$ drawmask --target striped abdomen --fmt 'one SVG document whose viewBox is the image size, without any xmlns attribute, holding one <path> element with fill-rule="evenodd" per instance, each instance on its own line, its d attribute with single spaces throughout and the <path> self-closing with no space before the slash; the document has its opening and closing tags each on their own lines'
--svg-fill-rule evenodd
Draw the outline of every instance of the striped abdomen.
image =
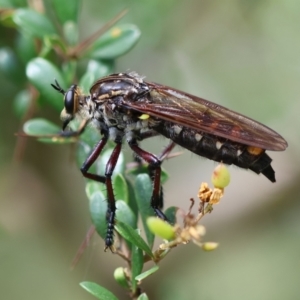
<svg viewBox="0 0 300 300">
<path fill-rule="evenodd" d="M 232 164 L 245 169 L 249 169 L 258 174 L 261 173 L 269 179 L 270 181 L 275 182 L 275 173 L 271 165 L 272 159 L 266 154 L 264 149 L 249 146 L 235 142 L 209 134 L 198 131 L 168 122 L 161 122 L 157 127 L 152 128 L 164 136 L 170 139 L 179 145 L 187 149 L 196 154 L 215 161 L 222 162 L 229 165 Z"/>
</svg>

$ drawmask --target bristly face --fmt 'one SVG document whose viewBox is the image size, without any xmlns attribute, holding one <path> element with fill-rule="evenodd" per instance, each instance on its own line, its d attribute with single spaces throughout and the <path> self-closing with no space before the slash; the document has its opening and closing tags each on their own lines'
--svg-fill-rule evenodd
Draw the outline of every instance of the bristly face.
<svg viewBox="0 0 300 300">
<path fill-rule="evenodd" d="M 89 96 L 87 96 L 83 95 L 81 89 L 76 85 L 71 85 L 71 86 L 66 92 L 60 87 L 59 83 L 55 80 L 55 85 L 51 84 L 53 88 L 57 90 L 59 92 L 64 95 L 64 107 L 61 113 L 61 119 L 63 122 L 63 130 L 66 130 L 65 129 L 69 123 L 69 122 L 75 118 L 77 114 L 84 111 L 88 111 L 88 109 L 83 107 L 88 106 L 88 102 Z M 92 117 L 85 116 L 85 118 L 90 118 Z"/>
</svg>

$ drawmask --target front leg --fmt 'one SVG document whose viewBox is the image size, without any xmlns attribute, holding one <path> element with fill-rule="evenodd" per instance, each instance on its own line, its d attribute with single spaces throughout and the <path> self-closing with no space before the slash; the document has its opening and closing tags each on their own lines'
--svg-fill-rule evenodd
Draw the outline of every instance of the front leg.
<svg viewBox="0 0 300 300">
<path fill-rule="evenodd" d="M 111 178 L 119 157 L 122 145 L 121 142 L 116 142 L 116 145 L 107 163 L 105 172 L 105 176 L 101 175 L 94 174 L 89 172 L 88 171 L 93 164 L 99 156 L 107 142 L 108 138 L 107 133 L 95 147 L 92 152 L 83 164 L 81 168 L 81 172 L 85 178 L 91 179 L 106 185 L 108 201 L 107 216 L 106 214 L 107 222 L 107 229 L 105 241 L 105 250 L 113 245 L 113 232 L 114 228 L 116 207 Z"/>
</svg>

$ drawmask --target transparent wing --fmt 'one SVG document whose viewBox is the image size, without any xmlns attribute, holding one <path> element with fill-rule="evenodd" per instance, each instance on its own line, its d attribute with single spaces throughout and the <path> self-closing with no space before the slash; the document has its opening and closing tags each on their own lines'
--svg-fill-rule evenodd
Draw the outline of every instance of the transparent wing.
<svg viewBox="0 0 300 300">
<path fill-rule="evenodd" d="M 133 100 L 125 98 L 122 105 L 148 115 L 190 128 L 225 138 L 229 140 L 252 146 L 261 148 L 266 150 L 281 151 L 285 150 L 287 146 L 287 142 L 277 133 L 266 126 L 247 117 L 232 111 L 219 105 L 206 100 L 160 84 L 146 82 L 151 90 L 150 97 L 143 97 L 138 100 Z"/>
</svg>

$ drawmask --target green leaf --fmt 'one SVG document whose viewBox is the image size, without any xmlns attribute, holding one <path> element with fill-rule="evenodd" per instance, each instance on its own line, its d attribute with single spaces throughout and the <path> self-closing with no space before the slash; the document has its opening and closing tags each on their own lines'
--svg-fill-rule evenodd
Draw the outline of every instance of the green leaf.
<svg viewBox="0 0 300 300">
<path fill-rule="evenodd" d="M 76 151 L 76 158 L 77 164 L 80 168 L 86 160 L 90 154 L 92 150 L 90 146 L 86 143 L 81 140 L 79 140 Z M 94 163 L 90 168 L 89 170 L 90 172 L 95 173 L 96 171 L 96 167 Z"/>
<path fill-rule="evenodd" d="M 88 157 L 91 153 L 92 150 L 99 141 L 101 138 L 98 131 L 94 128 L 90 127 L 85 130 L 83 134 L 81 134 L 80 139 L 78 144 L 78 148 L 76 153 L 78 166 L 81 167 L 84 162 Z M 97 170 L 97 162 L 93 164 L 89 170 L 93 173 L 97 173 L 101 175 L 104 175 L 104 173 L 98 173 Z M 78 124 L 77 123 L 75 127 L 71 126 L 72 130 L 76 130 L 78 128 Z"/>
<path fill-rule="evenodd" d="M 42 142 L 60 144 L 74 142 L 74 138 L 67 138 L 59 136 L 60 128 L 55 124 L 45 119 L 40 118 L 36 118 L 28 121 L 24 123 L 23 128 L 23 130 L 27 135 L 37 137 L 38 140 Z"/>
<path fill-rule="evenodd" d="M 12 0 L 1 0 L 0 3 L 1 8 L 12 8 L 14 7 L 13 2 Z"/>
<path fill-rule="evenodd" d="M 147 220 L 147 224 L 150 230 L 156 235 L 166 240 L 173 240 L 176 236 L 175 232 L 174 227 L 167 222 L 157 217 L 149 217 Z"/>
<path fill-rule="evenodd" d="M 136 280 L 140 281 L 144 279 L 150 275 L 151 275 L 157 271 L 158 271 L 159 267 L 159 266 L 156 265 L 154 266 L 150 269 L 137 276 L 136 275 Z"/>
<path fill-rule="evenodd" d="M 129 283 L 128 282 L 126 273 L 123 267 L 118 267 L 114 272 L 114 278 L 118 284 L 122 287 L 126 289 L 130 289 Z"/>
<path fill-rule="evenodd" d="M 51 1 L 57 16 L 60 22 L 63 24 L 67 21 L 70 21 L 77 22 L 78 18 L 78 13 L 79 9 L 81 6 L 81 1 L 77 0 L 63 0 L 65 1 L 57 0 L 53 0 Z"/>
<path fill-rule="evenodd" d="M 161 171 L 161 184 L 163 185 L 169 178 L 169 176 L 167 172 L 162 168 Z"/>
<path fill-rule="evenodd" d="M 124 201 L 128 204 L 129 202 L 129 194 L 128 187 L 127 183 L 125 179 L 121 173 L 118 173 L 114 178 L 113 182 L 114 192 L 116 199 L 120 199 Z"/>
<path fill-rule="evenodd" d="M 16 9 L 14 16 L 13 17 L 14 22 L 23 30 L 35 37 L 43 38 L 44 36 L 49 35 L 55 34 L 56 32 L 54 27 L 50 21 L 46 16 L 39 13 L 31 9 L 27 8 Z"/>
<path fill-rule="evenodd" d="M 80 139 L 90 146 L 92 148 L 94 148 L 97 143 L 99 142 L 102 137 L 100 134 L 99 130 L 90 126 L 84 131 L 82 135 L 81 133 Z M 80 122 L 77 123 L 73 125 L 75 126 L 70 128 L 72 128 L 72 130 L 77 130 L 80 124 Z M 71 122 L 74 123 L 74 122 L 75 121 Z"/>
<path fill-rule="evenodd" d="M 67 41 L 68 45 L 75 46 L 78 42 L 79 33 L 78 30 L 78 24 L 72 21 L 68 21 L 64 23 L 63 29 L 65 40 Z M 76 2 L 75 0 L 74 2 Z"/>
<path fill-rule="evenodd" d="M 80 81 L 79 86 L 83 88 L 84 93 L 89 93 L 89 91 L 92 86 L 98 79 L 103 77 L 111 73 L 113 69 L 114 65 L 112 61 L 102 62 L 94 60 L 90 60 L 88 64 L 86 73 L 83 75 Z"/>
<path fill-rule="evenodd" d="M 41 135 L 52 135 L 56 134 L 60 132 L 60 128 L 58 126 L 51 122 L 45 119 L 40 118 L 36 118 L 28 121 L 24 123 L 23 129 L 26 134 L 34 136 Z"/>
<path fill-rule="evenodd" d="M 153 257 L 151 250 L 145 242 L 134 229 L 125 223 L 119 222 L 118 222 L 115 228 L 121 236 L 125 238 L 126 240 L 135 245 L 141 249 L 151 257 Z"/>
<path fill-rule="evenodd" d="M 116 200 L 116 220 L 117 224 L 119 222 L 124 223 L 128 225 L 132 228 L 136 229 L 137 227 L 137 219 L 138 219 L 137 215 L 134 214 L 128 204 L 122 200 L 118 200 L 117 202 Z M 131 245 L 128 241 L 126 241 L 130 249 Z"/>
<path fill-rule="evenodd" d="M 129 24 L 124 24 L 122 25 L 113 27 L 101 37 L 97 40 L 94 43 L 87 53 L 86 56 L 96 59 L 102 59 L 107 60 L 114 59 L 128 52 L 137 42 L 141 34 L 139 29 L 135 25 Z"/>
<path fill-rule="evenodd" d="M 143 254 L 142 250 L 134 245 L 132 245 L 131 258 L 131 267 L 132 285 L 132 291 L 135 292 L 138 285 L 138 283 L 136 279 L 135 280 L 136 276 L 140 274 L 143 268 L 144 262 Z"/>
<path fill-rule="evenodd" d="M 5 8 L 2 13 L 0 15 L 0 21 L 3 26 L 12 28 L 16 30 L 17 28 L 17 26 L 13 20 L 13 16 L 14 14 L 13 10 L 7 9 L 9 10 L 5 10 Z M 3 8 L 4 8 L 3 5 L 2 6 L 0 2 L 0 7 Z"/>
<path fill-rule="evenodd" d="M 22 90 L 15 96 L 13 105 L 14 107 L 14 111 L 18 118 L 21 119 L 25 115 L 29 108 L 31 103 L 31 96 L 28 90 Z"/>
<path fill-rule="evenodd" d="M 74 82 L 72 82 L 76 76 L 76 69 L 78 64 L 77 63 L 75 60 L 69 60 L 71 61 L 66 61 L 66 62 L 62 64 L 62 75 L 65 80 L 66 83 L 70 84 L 74 84 Z"/>
<path fill-rule="evenodd" d="M 175 225 L 177 221 L 176 216 L 178 209 L 178 207 L 173 206 L 171 207 L 170 207 L 164 211 L 165 216 L 166 216 L 169 223 L 173 225 Z"/>
<path fill-rule="evenodd" d="M 105 195 L 103 193 L 100 188 L 100 184 L 98 184 L 98 189 L 95 193 L 94 191 L 91 195 L 91 192 L 88 187 L 90 183 L 88 183 L 86 188 L 87 192 L 86 192 L 89 199 L 89 203 L 91 218 L 94 225 L 98 234 L 105 240 L 106 236 L 107 228 L 106 214 L 107 210 L 107 203 Z M 92 187 L 95 188 L 95 186 Z"/>
<path fill-rule="evenodd" d="M 125 173 L 136 176 L 142 173 L 147 173 L 148 175 L 149 171 L 148 168 L 148 164 L 139 164 L 137 163 L 135 164 L 137 165 L 125 171 L 127 172 Z M 169 176 L 167 172 L 162 168 L 161 171 L 161 183 L 162 185 L 168 180 Z M 131 163 L 134 165 L 135 163 Z"/>
<path fill-rule="evenodd" d="M 116 220 L 126 224 L 133 228 L 136 228 L 137 224 L 137 217 L 135 216 L 130 208 L 126 202 L 122 200 L 118 200 L 117 202 L 116 200 Z"/>
<path fill-rule="evenodd" d="M 127 179 L 126 179 L 128 191 L 129 198 L 129 203 L 128 203 L 131 209 L 136 216 L 138 215 L 138 208 L 135 196 L 135 193 L 133 185 L 131 181 Z"/>
<path fill-rule="evenodd" d="M 50 39 L 46 36 L 45 35 L 44 42 L 42 45 L 41 49 L 39 53 L 39 56 L 43 58 L 48 58 L 46 57 L 51 55 L 50 54 L 52 51 L 53 50 L 52 39 Z"/>
<path fill-rule="evenodd" d="M 95 283 L 91 282 L 82 282 L 81 281 L 80 286 L 86 290 L 90 293 L 97 298 L 101 300 L 118 300 L 118 298 L 112 293 L 108 290 L 101 286 Z"/>
<path fill-rule="evenodd" d="M 148 295 L 147 297 L 146 293 L 142 293 L 137 299 L 138 300 L 149 300 Z"/>
<path fill-rule="evenodd" d="M 91 181 L 87 183 L 85 189 L 86 194 L 89 199 L 90 199 L 93 194 L 97 192 L 103 193 L 103 188 L 102 184 L 94 181 Z"/>
<path fill-rule="evenodd" d="M 92 85 L 95 81 L 95 77 L 94 74 L 87 72 L 81 77 L 79 84 L 80 88 L 81 87 L 84 94 L 88 94 L 90 89 Z"/>
<path fill-rule="evenodd" d="M 0 7 L 3 8 L 13 8 L 17 7 L 29 5 L 28 4 L 26 1 L 27 0 L 1 0 L 0 3 Z"/>
<path fill-rule="evenodd" d="M 22 62 L 23 64 L 27 64 L 29 60 L 33 59 L 36 55 L 36 45 L 34 44 L 34 40 L 33 36 L 29 35 L 30 34 L 23 33 L 19 34 L 16 41 L 16 46 L 15 48 L 18 56 Z"/>
<path fill-rule="evenodd" d="M 147 240 L 150 247 L 151 248 L 152 248 L 154 240 L 154 236 L 153 234 L 149 229 L 147 225 L 147 218 L 150 216 L 154 216 L 154 214 L 153 209 L 152 209 L 150 204 L 152 193 L 152 191 L 153 187 L 152 182 L 148 174 L 141 174 L 137 176 L 135 183 L 135 194 L 138 206 L 139 213 L 140 213 Z"/>
<path fill-rule="evenodd" d="M 63 108 L 63 96 L 54 89 L 50 84 L 53 83 L 55 78 L 64 89 L 66 85 L 65 82 L 59 70 L 53 64 L 46 60 L 42 58 L 33 58 L 27 65 L 26 70 L 26 74 L 31 83 L 36 87 L 47 102 L 52 106 L 60 112 Z"/>
<path fill-rule="evenodd" d="M 23 70 L 15 54 L 11 49 L 7 47 L 4 47 L 0 49 L 0 70 L 5 76 L 6 77 L 16 83 L 21 83 L 24 78 L 24 73 L 21 71 Z"/>
<path fill-rule="evenodd" d="M 105 174 L 106 167 L 107 163 L 111 156 L 113 149 L 114 148 L 110 148 L 101 153 L 100 157 L 97 162 L 97 173 L 100 174 Z M 123 153 L 121 152 L 119 156 L 118 160 L 113 173 L 113 178 L 119 173 L 123 173 L 125 166 L 125 161 Z"/>
<path fill-rule="evenodd" d="M 65 43 L 60 36 L 56 35 L 52 35 L 50 36 L 45 36 L 43 40 L 44 40 L 43 47 L 42 51 L 40 53 L 40 57 L 42 54 L 46 55 L 51 52 L 54 48 L 60 49 L 61 52 L 65 54 L 67 53 L 67 48 L 65 44 Z"/>
</svg>

